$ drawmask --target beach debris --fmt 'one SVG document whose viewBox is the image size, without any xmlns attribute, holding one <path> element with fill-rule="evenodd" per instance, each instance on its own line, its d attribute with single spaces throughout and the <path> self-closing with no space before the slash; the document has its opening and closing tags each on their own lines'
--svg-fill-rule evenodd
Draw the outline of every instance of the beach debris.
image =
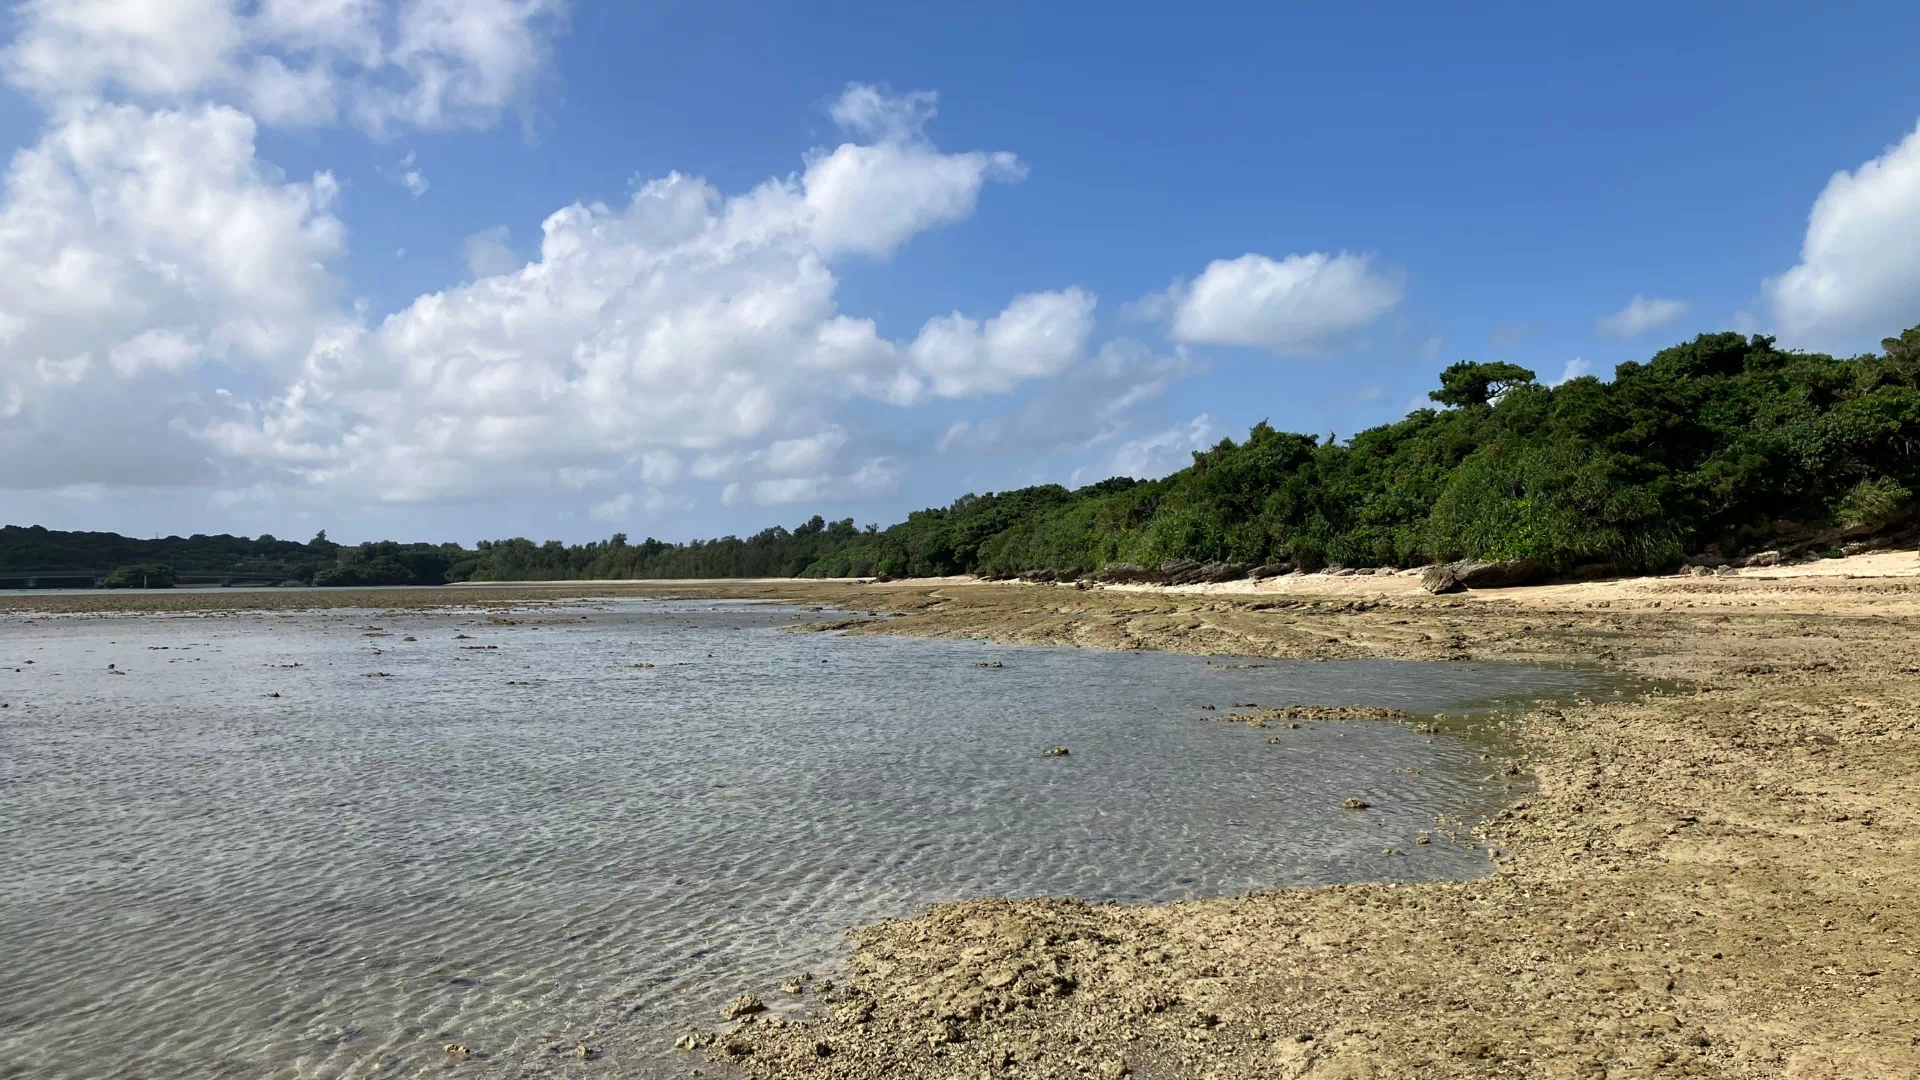
<svg viewBox="0 0 1920 1080">
<path fill-rule="evenodd" d="M 996 669 L 1003 668 L 1004 664 L 999 660 L 987 662 L 976 662 L 975 667 L 980 668 Z"/>
<path fill-rule="evenodd" d="M 471 1055 L 471 1051 L 464 1045 L 453 1043 L 448 1043 L 443 1046 L 444 1052 L 448 1055 L 455 1058 L 463 1059 L 467 1058 Z"/>
<path fill-rule="evenodd" d="M 584 1060 L 590 1060 L 597 1056 L 599 1051 L 595 1048 L 583 1042 L 576 1045 L 574 1052 L 575 1055 Z"/>
<path fill-rule="evenodd" d="M 1044 751 L 1045 756 L 1056 757 L 1060 757 L 1069 756 L 1070 752 L 1069 748 L 1065 746 L 1053 746 Z"/>
<path fill-rule="evenodd" d="M 1422 846 L 1427 846 L 1431 844 L 1431 838 L 1428 836 L 1423 834 L 1417 838 L 1416 843 Z"/>
<path fill-rule="evenodd" d="M 114 664 L 110 663 L 107 667 L 107 673 L 111 675 L 125 675 L 124 671 L 116 668 Z"/>
<path fill-rule="evenodd" d="M 677 1038 L 673 1045 L 675 1049 L 690 1051 L 696 1049 L 705 1044 L 708 1038 L 704 1033 L 690 1031 Z"/>
<path fill-rule="evenodd" d="M 812 1051 L 816 1057 L 823 1058 L 830 1056 L 833 1052 L 833 1047 L 831 1043 L 825 1040 L 816 1040 L 812 1045 Z"/>
<path fill-rule="evenodd" d="M 416 642 L 417 638 L 412 635 L 408 635 L 402 638 L 403 642 Z"/>
<path fill-rule="evenodd" d="M 730 1019 L 743 1017 L 765 1011 L 766 1007 L 753 993 L 744 993 L 732 1001 L 724 1011 L 724 1015 Z"/>
<path fill-rule="evenodd" d="M 1210 704 L 1205 704 L 1199 707 L 1204 710 L 1213 711 L 1217 711 L 1217 706 Z"/>
<path fill-rule="evenodd" d="M 1364 810 L 1370 808 L 1371 804 L 1364 800 L 1356 797 L 1344 800 L 1342 804 L 1342 808 L 1348 810 Z"/>
<path fill-rule="evenodd" d="M 463 649 L 473 651 L 498 650 L 498 645 L 483 645 L 479 646 L 464 646 Z"/>
<path fill-rule="evenodd" d="M 375 678 L 391 678 L 391 673 L 376 671 L 377 672 L 367 673 L 362 677 Z"/>
<path fill-rule="evenodd" d="M 792 995 L 799 995 L 804 992 L 805 984 L 801 978 L 791 978 L 779 984 L 779 989 L 783 992 Z"/>
<path fill-rule="evenodd" d="M 471 636 L 463 633 L 455 634 L 455 640 L 472 640 Z"/>
<path fill-rule="evenodd" d="M 265 696 L 271 698 L 281 698 L 281 693 L 277 692 L 267 692 Z"/>
<path fill-rule="evenodd" d="M 626 667 L 633 669 L 651 669 L 657 666 L 653 663 L 645 662 L 627 664 Z"/>
</svg>

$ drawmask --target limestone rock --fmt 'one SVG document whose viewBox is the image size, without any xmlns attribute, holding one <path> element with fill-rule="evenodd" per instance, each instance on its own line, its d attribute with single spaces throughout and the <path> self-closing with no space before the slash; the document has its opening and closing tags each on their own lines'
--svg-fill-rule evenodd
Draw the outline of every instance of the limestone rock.
<svg viewBox="0 0 1920 1080">
<path fill-rule="evenodd" d="M 1437 564 L 1424 568 L 1421 577 L 1421 586 L 1426 592 L 1436 595 L 1462 591 L 1464 587 L 1459 581 L 1450 564 Z"/>
<path fill-rule="evenodd" d="M 1451 564 L 1453 573 L 1459 584 L 1471 589 L 1504 588 L 1539 583 L 1551 576 L 1551 569 L 1544 564 L 1529 558 L 1489 562 L 1465 560 Z"/>
</svg>

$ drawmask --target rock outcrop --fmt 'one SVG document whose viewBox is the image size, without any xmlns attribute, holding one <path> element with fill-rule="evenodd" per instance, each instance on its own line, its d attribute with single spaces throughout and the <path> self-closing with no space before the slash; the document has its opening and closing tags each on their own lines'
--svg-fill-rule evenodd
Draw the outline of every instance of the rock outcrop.
<svg viewBox="0 0 1920 1080">
<path fill-rule="evenodd" d="M 1542 583 L 1552 576 L 1552 568 L 1535 560 L 1518 559 L 1498 561 L 1464 560 L 1427 567 L 1422 574 L 1422 586 L 1428 593 L 1439 594 L 1454 592 L 1464 589 L 1485 589 L 1504 588 Z"/>
</svg>

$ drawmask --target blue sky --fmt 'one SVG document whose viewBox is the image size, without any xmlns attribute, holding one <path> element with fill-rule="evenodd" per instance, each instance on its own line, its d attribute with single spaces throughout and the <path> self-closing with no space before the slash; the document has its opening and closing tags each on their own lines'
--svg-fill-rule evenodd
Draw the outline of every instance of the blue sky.
<svg viewBox="0 0 1920 1080">
<path fill-rule="evenodd" d="M 1177 468 L 1188 450 L 1267 418 L 1282 428 L 1342 435 L 1400 417 L 1453 359 L 1513 359 L 1551 381 L 1583 366 L 1598 374 L 1700 331 L 1736 328 L 1822 351 L 1859 352 L 1920 318 L 1920 99 L 1905 52 L 1920 19 L 1909 5 L 1483 6 L 1472 14 L 1408 4 L 1276 11 L 1272 5 L 927 5 L 376 0 L 301 5 L 200 0 L 70 0 L 14 10 L 0 126 L 15 155 L 1 206 L 0 520 L 72 528 L 418 539 L 717 535 L 823 513 L 884 523 L 965 492 Z M 543 250 L 542 225 L 558 213 L 563 247 Z"/>
</svg>

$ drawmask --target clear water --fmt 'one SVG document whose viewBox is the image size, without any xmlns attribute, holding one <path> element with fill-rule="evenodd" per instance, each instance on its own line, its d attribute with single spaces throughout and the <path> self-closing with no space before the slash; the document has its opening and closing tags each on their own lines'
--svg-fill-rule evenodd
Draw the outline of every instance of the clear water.
<svg viewBox="0 0 1920 1080">
<path fill-rule="evenodd" d="M 1440 815 L 1477 815 L 1503 798 L 1479 744 L 1386 724 L 1317 724 L 1294 729 L 1194 722 L 1240 703 L 1385 705 L 1432 713 L 1605 688 L 1584 671 L 1460 663 L 1281 663 L 1225 671 L 1202 658 L 781 631 L 832 614 L 738 604 L 633 601 L 515 615 L 515 626 L 472 612 L 0 619 L 0 873 L 0 1078 L 417 1076 L 448 1069 L 445 1042 L 470 1047 L 463 1075 L 684 1075 L 667 1046 L 688 1025 L 713 1026 L 731 996 L 834 961 L 843 928 L 965 896 L 1046 894 L 1156 902 L 1301 883 L 1470 876 L 1485 871 L 1484 853 L 1413 840 Z M 582 1040 L 604 1051 L 594 1062 L 570 1056 Z M 1355 795 L 1374 809 L 1340 810 Z"/>
</svg>

